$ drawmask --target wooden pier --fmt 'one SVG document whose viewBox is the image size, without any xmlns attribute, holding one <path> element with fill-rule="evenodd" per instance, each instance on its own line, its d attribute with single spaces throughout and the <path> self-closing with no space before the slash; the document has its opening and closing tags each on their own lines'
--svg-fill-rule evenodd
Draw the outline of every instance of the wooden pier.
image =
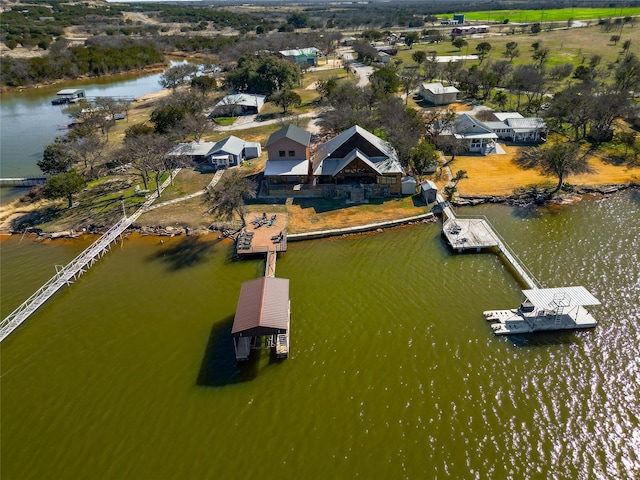
<svg viewBox="0 0 640 480">
<path fill-rule="evenodd" d="M 136 212 L 130 216 L 123 218 L 73 260 L 65 266 L 56 266 L 56 274 L 21 305 L 0 322 L 0 343 L 19 326 L 35 311 L 60 289 L 64 285 L 69 285 L 84 273 L 100 258 L 109 250 L 111 246 L 125 230 L 143 214 L 157 197 L 157 192 L 154 192 Z M 172 171 L 170 177 L 160 186 L 160 191 L 164 190 L 171 182 L 172 178 L 178 173 L 180 169 Z"/>
<path fill-rule="evenodd" d="M 32 177 L 0 178 L 0 187 L 31 187 L 39 185 L 42 185 L 46 183 L 47 177 L 40 176 L 38 177 Z"/>
<path fill-rule="evenodd" d="M 287 245 L 287 223 L 288 221 L 286 213 L 270 213 L 265 212 L 258 214 L 253 213 L 249 214 L 249 218 L 253 218 L 239 235 L 236 244 L 236 253 L 239 255 L 247 255 L 264 254 L 271 251 L 278 252 L 282 252 L 286 251 Z"/>
<path fill-rule="evenodd" d="M 501 237 L 485 217 L 461 217 L 456 215 L 449 203 L 444 201 L 439 193 L 436 200 L 442 211 L 443 217 L 443 234 L 451 248 L 459 252 L 470 250 L 481 251 L 485 249 L 497 248 L 507 263 L 513 270 L 520 282 L 530 289 L 539 288 L 539 283 Z"/>
</svg>

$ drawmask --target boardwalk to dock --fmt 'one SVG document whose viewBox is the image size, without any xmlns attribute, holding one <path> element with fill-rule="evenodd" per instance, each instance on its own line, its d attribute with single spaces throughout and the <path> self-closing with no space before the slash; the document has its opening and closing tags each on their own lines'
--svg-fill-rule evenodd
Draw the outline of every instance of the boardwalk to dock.
<svg viewBox="0 0 640 480">
<path fill-rule="evenodd" d="M 481 251 L 488 248 L 498 248 L 502 256 L 515 272 L 519 280 L 530 289 L 535 289 L 540 287 L 539 283 L 518 257 L 508 246 L 485 217 L 465 217 L 457 216 L 449 203 L 444 200 L 439 193 L 436 200 L 442 211 L 443 217 L 443 233 L 447 241 L 452 248 L 459 252 L 470 250 Z"/>
<path fill-rule="evenodd" d="M 63 285 L 69 285 L 85 272 L 100 258 L 104 255 L 123 232 L 145 212 L 149 209 L 152 202 L 156 200 L 159 192 L 155 191 L 135 213 L 128 217 L 123 218 L 68 264 L 62 267 L 56 266 L 56 274 L 8 316 L 0 322 L 0 343 L 19 326 L 35 311 L 60 289 Z M 181 169 L 172 170 L 170 177 L 159 187 L 161 192 L 170 184 L 172 179 Z"/>
</svg>

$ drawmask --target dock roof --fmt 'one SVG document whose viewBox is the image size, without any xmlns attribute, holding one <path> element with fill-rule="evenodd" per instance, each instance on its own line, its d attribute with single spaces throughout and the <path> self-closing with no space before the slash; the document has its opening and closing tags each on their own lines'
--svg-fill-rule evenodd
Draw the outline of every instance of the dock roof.
<svg viewBox="0 0 640 480">
<path fill-rule="evenodd" d="M 231 332 L 233 337 L 242 337 L 268 335 L 286 333 L 289 325 L 289 280 L 275 277 L 262 277 L 242 284 L 236 312 Z"/>
<path fill-rule="evenodd" d="M 584 286 L 571 286 L 569 287 L 550 288 L 538 289 L 531 289 L 522 291 L 528 300 L 538 309 L 564 307 L 599 305 L 600 301 L 593 296 Z"/>
</svg>

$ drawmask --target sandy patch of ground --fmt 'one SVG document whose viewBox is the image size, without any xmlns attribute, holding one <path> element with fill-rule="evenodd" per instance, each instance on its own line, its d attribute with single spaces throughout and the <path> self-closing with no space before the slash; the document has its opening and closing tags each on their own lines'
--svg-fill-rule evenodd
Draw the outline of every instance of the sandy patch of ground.
<svg viewBox="0 0 640 480">
<path fill-rule="evenodd" d="M 458 191 L 461 196 L 478 196 L 489 195 L 504 196 L 512 194 L 516 189 L 528 187 L 533 185 L 552 184 L 557 182 L 556 178 L 543 176 L 536 170 L 524 170 L 515 164 L 514 160 L 519 154 L 523 147 L 505 146 L 506 155 L 458 155 L 449 165 L 452 172 L 464 169 L 469 177 L 458 184 Z M 636 182 L 640 181 L 640 167 L 629 168 L 605 163 L 597 157 L 590 157 L 589 162 L 594 171 L 588 174 L 576 175 L 567 178 L 566 182 L 585 186 L 590 185 Z M 445 181 L 437 182 L 440 187 L 444 185 Z"/>
</svg>

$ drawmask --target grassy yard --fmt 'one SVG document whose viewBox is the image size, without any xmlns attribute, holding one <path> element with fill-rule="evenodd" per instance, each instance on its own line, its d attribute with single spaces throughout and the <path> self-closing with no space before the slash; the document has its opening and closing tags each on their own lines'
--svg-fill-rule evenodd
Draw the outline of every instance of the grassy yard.
<svg viewBox="0 0 640 480">
<path fill-rule="evenodd" d="M 483 21 L 490 22 L 501 22 L 506 19 L 511 23 L 557 22 L 565 22 L 569 20 L 585 20 L 602 19 L 640 15 L 640 8 L 636 7 L 621 7 L 617 8 L 572 8 L 537 10 L 497 10 L 470 12 L 465 13 L 465 20 Z"/>
<path fill-rule="evenodd" d="M 622 43 L 627 40 L 631 40 L 633 49 L 637 54 L 640 43 L 640 28 L 625 27 L 621 35 L 621 39 L 616 46 L 609 41 L 613 34 L 619 34 L 619 29 L 614 32 L 606 32 L 596 25 L 586 28 L 575 28 L 562 30 L 544 31 L 536 35 L 525 33 L 483 36 L 482 38 L 466 38 L 469 44 L 460 51 L 453 47 L 450 41 L 444 41 L 437 44 L 414 44 L 412 49 L 405 47 L 399 50 L 397 57 L 401 59 L 406 66 L 416 66 L 411 57 L 413 52 L 417 50 L 423 50 L 427 52 L 436 51 L 438 55 L 455 55 L 474 54 L 477 45 L 482 42 L 488 42 L 493 47 L 484 63 L 507 60 L 504 54 L 507 42 L 517 42 L 520 56 L 513 59 L 513 65 L 528 64 L 533 62 L 532 56 L 534 51 L 531 45 L 536 42 L 540 42 L 546 48 L 550 49 L 548 66 L 560 63 L 571 63 L 575 66 L 588 61 L 592 55 L 598 55 L 602 57 L 601 65 L 605 66 L 616 61 L 622 53 Z"/>
</svg>

